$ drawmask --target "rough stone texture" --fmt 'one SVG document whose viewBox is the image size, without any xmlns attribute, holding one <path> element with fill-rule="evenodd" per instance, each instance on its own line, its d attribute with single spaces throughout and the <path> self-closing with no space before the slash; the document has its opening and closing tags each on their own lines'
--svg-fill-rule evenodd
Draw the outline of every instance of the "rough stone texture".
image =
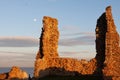
<svg viewBox="0 0 120 80">
<path fill-rule="evenodd" d="M 0 74 L 0 80 L 28 80 L 28 74 L 24 71 L 22 70 L 18 67 L 15 66 L 11 68 L 10 72 Z"/>
<path fill-rule="evenodd" d="M 97 53 L 95 59 L 96 57 L 97 65 L 96 74 L 101 75 L 102 75 L 103 64 L 105 59 L 105 38 L 107 26 L 105 18 L 105 13 L 103 13 L 97 21 L 96 32 L 96 51 Z"/>
<path fill-rule="evenodd" d="M 115 26 L 111 11 L 111 6 L 109 6 L 106 8 L 106 12 L 101 15 L 97 22 L 96 31 L 96 50 L 97 54 L 95 58 L 96 58 L 97 63 L 97 67 L 96 72 L 98 75 L 102 75 L 104 76 L 104 80 L 120 80 L 120 59 L 119 61 L 120 55 L 119 40 L 119 35 L 116 30 L 116 26 Z"/>
<path fill-rule="evenodd" d="M 84 60 L 80 60 L 69 58 L 49 58 L 47 59 L 38 59 L 35 64 L 36 69 L 35 70 L 34 77 L 43 77 L 49 75 L 57 75 L 62 76 L 66 76 L 70 75 L 68 76 L 73 76 L 77 74 L 78 75 L 84 75 L 82 74 L 87 75 L 93 74 L 96 68 L 96 61 L 97 60 L 93 59 L 89 61 Z"/>
<path fill-rule="evenodd" d="M 106 9 L 106 14 L 107 28 L 106 37 L 105 42 L 106 40 L 105 47 L 105 60 L 104 64 L 105 66 L 103 70 L 103 73 L 105 77 L 105 80 L 120 80 L 120 54 L 119 39 L 119 35 L 116 30 L 116 25 L 115 27 L 114 21 L 112 17 L 111 8 L 111 6 L 108 6 Z"/>
<path fill-rule="evenodd" d="M 101 75 L 102 75 L 102 70 L 104 66 L 103 65 L 105 58 L 105 41 L 106 35 L 105 37 L 107 29 L 107 25 L 105 17 L 105 13 L 103 13 L 99 18 L 97 21 L 96 30 L 96 42 L 95 40 L 96 44 L 96 51 L 97 53 L 95 58 L 97 62 L 97 68 L 95 72 L 96 74 Z"/>
<path fill-rule="evenodd" d="M 41 35 L 40 40 L 40 44 L 39 48 L 40 58 L 44 58 L 42 57 L 46 58 L 53 57 L 58 57 L 58 51 L 57 53 L 58 43 L 59 36 L 58 25 L 57 27 L 58 23 L 57 19 L 46 16 L 44 16 L 43 19 L 43 26 Z"/>
<path fill-rule="evenodd" d="M 96 61 L 95 59 L 91 59 L 90 61 L 83 60 L 79 60 L 68 58 L 59 58 L 58 55 L 57 51 L 58 43 L 59 34 L 57 24 L 58 23 L 56 19 L 49 17 L 45 17 L 47 16 L 43 17 L 43 24 L 42 33 L 40 39 L 40 47 L 36 57 L 34 73 L 34 77 L 43 77 L 49 75 L 60 75 L 64 76 L 66 75 L 70 75 L 72 76 L 77 74 L 78 75 L 88 75 L 93 74 L 96 68 Z"/>
<path fill-rule="evenodd" d="M 18 79 L 22 79 L 20 80 L 24 79 L 28 79 L 28 74 L 24 71 L 22 70 L 18 67 L 14 66 L 14 68 L 13 66 L 9 73 L 8 79 L 16 79 L 14 78 Z"/>
<path fill-rule="evenodd" d="M 8 73 L 1 73 L 0 76 L 0 80 L 4 80 L 7 79 L 8 75 Z"/>
<path fill-rule="evenodd" d="M 40 40 L 40 48 L 37 54 L 35 64 L 34 77 L 36 78 L 43 77 L 49 75 L 58 75 L 62 76 L 71 75 L 71 76 L 78 75 L 89 75 L 100 76 L 101 79 L 98 80 L 103 80 L 104 77 L 104 80 L 120 80 L 120 54 L 119 39 L 119 35 L 116 30 L 116 25 L 115 27 L 114 21 L 112 17 L 111 8 L 109 5 L 106 9 L 106 11 L 101 15 L 97 21 L 96 30 L 96 51 L 97 53 L 95 58 L 90 60 L 90 61 L 83 60 L 79 60 L 68 58 L 60 58 L 58 57 L 57 48 L 59 34 L 58 30 L 56 26 L 50 28 L 49 29 L 49 24 L 50 24 L 52 20 L 56 20 L 51 23 L 53 24 L 58 22 L 54 22 L 57 21 L 56 19 L 48 17 L 44 17 L 43 20 L 43 28 Z M 51 35 L 51 31 L 53 31 L 56 35 L 55 39 L 54 39 L 52 40 L 51 41 L 50 37 L 54 37 L 54 35 Z M 55 40 L 55 46 L 54 44 L 53 46 L 54 41 Z M 50 45 L 53 45 L 52 47 L 48 46 Z M 54 51 L 50 51 L 53 50 L 55 50 Z M 55 29 L 53 28 L 55 27 Z M 53 52 L 55 51 L 55 53 Z M 49 22 L 50 20 L 50 23 Z"/>
</svg>

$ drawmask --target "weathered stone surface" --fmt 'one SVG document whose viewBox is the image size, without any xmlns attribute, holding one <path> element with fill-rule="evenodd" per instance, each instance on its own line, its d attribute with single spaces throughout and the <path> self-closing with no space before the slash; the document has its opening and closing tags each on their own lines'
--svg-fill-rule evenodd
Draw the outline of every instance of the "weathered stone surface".
<svg viewBox="0 0 120 80">
<path fill-rule="evenodd" d="M 1 73 L 0 76 L 0 80 L 4 80 L 8 78 L 8 73 Z"/>
<path fill-rule="evenodd" d="M 115 27 L 114 21 L 112 17 L 111 8 L 109 5 L 106 9 L 106 12 L 103 13 L 97 21 L 96 30 L 96 51 L 97 53 L 95 58 L 90 60 L 90 61 L 83 60 L 79 60 L 68 58 L 59 58 L 58 55 L 57 50 L 57 46 L 59 34 L 58 30 L 56 27 L 56 26 L 50 28 L 49 28 L 50 26 L 48 25 L 51 23 L 52 19 L 55 20 L 54 22 L 53 20 L 52 25 L 56 20 L 56 19 L 48 17 L 44 17 L 43 20 L 43 28 L 40 40 L 40 48 L 37 54 L 35 64 L 34 77 L 38 78 L 41 77 L 49 75 L 58 75 L 62 76 L 71 75 L 71 76 L 78 75 L 94 75 L 99 76 L 99 80 L 103 80 L 104 77 L 104 80 L 120 80 L 120 60 L 120 54 L 119 39 L 119 35 L 116 30 L 116 25 Z M 54 35 L 51 35 L 51 30 L 52 31 L 53 31 L 56 36 L 54 40 L 51 40 Z M 51 51 L 52 49 L 53 51 L 53 52 Z M 54 42 L 55 39 L 55 44 Z M 51 45 L 53 46 L 48 46 Z M 53 28 L 55 27 L 55 29 Z M 55 50 L 55 54 L 54 52 Z M 50 23 L 49 22 L 50 20 Z M 56 45 L 53 45 L 54 44 Z"/>
<path fill-rule="evenodd" d="M 58 43 L 59 36 L 58 25 L 57 27 L 58 23 L 57 19 L 46 16 L 44 16 L 43 19 L 43 26 L 41 35 L 40 40 L 40 44 L 39 48 L 40 58 L 44 58 L 42 57 L 46 58 L 53 57 L 58 57 L 58 51 L 57 53 Z"/>
<path fill-rule="evenodd" d="M 105 13 L 103 13 L 100 17 L 97 22 L 96 31 L 96 48 L 97 54 L 95 58 L 96 58 L 97 62 L 97 68 L 96 72 L 100 75 L 103 75 L 104 76 L 104 80 L 119 80 L 120 70 L 120 60 L 119 62 L 120 55 L 119 40 L 119 35 L 116 30 L 116 26 L 115 26 L 111 11 L 111 6 L 108 6 L 106 9 Z"/>
<path fill-rule="evenodd" d="M 102 75 L 102 70 L 104 66 L 103 65 L 105 58 L 105 42 L 107 27 L 107 23 L 105 17 L 105 13 L 103 13 L 99 18 L 97 21 L 96 30 L 96 42 L 95 40 L 96 44 L 96 50 L 97 54 L 96 54 L 95 58 L 97 62 L 97 68 L 95 72 L 96 74 L 101 75 Z"/>
<path fill-rule="evenodd" d="M 49 75 L 57 75 L 62 76 L 66 76 L 70 75 L 68 76 L 73 76 L 77 74 L 78 75 L 84 75 L 82 74 L 87 75 L 93 74 L 96 68 L 96 61 L 97 60 L 93 59 L 89 61 L 84 60 L 80 60 L 69 58 L 49 58 L 45 60 L 41 59 L 38 59 L 35 64 L 37 65 L 35 65 L 36 69 L 34 75 L 34 77 L 43 77 Z"/>
<path fill-rule="evenodd" d="M 106 37 L 105 42 L 106 40 L 105 47 L 105 60 L 104 64 L 105 66 L 103 70 L 104 77 L 105 76 L 111 77 L 111 80 L 119 80 L 120 78 L 120 54 L 119 39 L 119 35 L 116 30 L 116 25 L 115 27 L 114 21 L 112 17 L 111 8 L 111 6 L 110 6 L 106 8 L 106 14 L 107 28 Z M 105 80 L 110 80 L 106 78 Z M 118 78 L 115 78 L 116 77 Z"/>
<path fill-rule="evenodd" d="M 38 51 L 36 56 L 36 60 L 41 58 L 40 51 Z"/>
<path fill-rule="evenodd" d="M 34 77 L 41 77 L 49 75 L 61 75 L 63 76 L 70 75 L 72 76 L 77 74 L 78 75 L 88 75 L 93 74 L 96 69 L 96 61 L 97 60 L 93 59 L 89 61 L 83 60 L 79 60 L 68 58 L 59 58 L 58 55 L 57 51 L 58 43 L 59 34 L 57 24 L 57 20 L 53 18 L 49 17 L 45 17 L 47 16 L 43 17 L 43 26 L 42 33 L 40 39 L 40 47 L 36 57 L 34 73 Z"/>
<path fill-rule="evenodd" d="M 24 78 L 24 80 L 27 79 L 28 79 L 28 74 L 24 71 L 19 68 L 19 67 L 13 66 L 15 67 L 12 67 L 8 75 L 9 75 L 8 78 L 9 79 L 18 79 L 23 80 Z"/>
<path fill-rule="evenodd" d="M 29 77 L 27 73 L 19 68 L 20 67 L 13 66 L 9 72 L 0 74 L 0 80 L 28 80 L 28 76 Z"/>
</svg>

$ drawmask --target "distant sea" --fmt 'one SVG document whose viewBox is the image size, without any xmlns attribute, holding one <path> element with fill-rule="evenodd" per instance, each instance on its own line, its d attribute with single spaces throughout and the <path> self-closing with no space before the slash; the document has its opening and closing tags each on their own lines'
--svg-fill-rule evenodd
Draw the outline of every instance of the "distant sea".
<svg viewBox="0 0 120 80">
<path fill-rule="evenodd" d="M 31 77 L 33 77 L 34 68 L 30 67 L 21 67 L 21 69 L 25 71 L 29 74 L 30 74 Z M 9 67 L 5 68 L 0 68 L 0 73 L 2 73 L 9 72 L 11 68 Z"/>
</svg>

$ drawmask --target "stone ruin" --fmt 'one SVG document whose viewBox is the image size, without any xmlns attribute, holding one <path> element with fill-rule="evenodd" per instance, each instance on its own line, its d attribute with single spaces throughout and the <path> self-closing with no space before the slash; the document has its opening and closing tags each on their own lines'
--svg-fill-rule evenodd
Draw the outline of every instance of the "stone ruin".
<svg viewBox="0 0 120 80">
<path fill-rule="evenodd" d="M 120 80 L 120 62 L 119 57 L 120 59 L 120 54 L 119 39 L 120 39 L 119 36 L 118 32 L 116 30 L 116 26 L 115 26 L 111 11 L 111 6 L 109 6 L 106 8 L 106 12 L 101 15 L 97 22 L 96 31 L 96 50 L 97 54 L 95 58 L 96 58 L 97 64 L 97 69 L 98 67 L 97 72 L 98 72 L 100 76 L 101 73 L 104 77 L 104 80 Z"/>
<path fill-rule="evenodd" d="M 53 58 L 58 57 L 58 51 L 57 53 L 58 43 L 59 35 L 58 26 L 57 28 L 58 23 L 57 19 L 44 16 L 43 20 L 43 24 L 42 33 L 40 39 L 40 46 L 38 54 L 39 55 L 35 58 L 41 58 L 42 60 L 43 56 L 45 58 L 55 57 Z"/>
<path fill-rule="evenodd" d="M 57 53 L 59 34 L 58 27 L 58 23 L 57 19 L 45 16 L 43 18 L 43 24 L 42 33 L 40 39 L 40 45 L 39 50 L 36 57 L 34 73 L 34 77 L 37 79 L 41 77 L 48 76 L 48 75 L 67 76 L 83 75 L 98 76 L 100 77 L 99 80 L 120 80 L 120 59 L 119 61 L 120 56 L 119 37 L 119 35 L 116 30 L 116 26 L 115 26 L 111 11 L 111 6 L 109 6 L 105 9 L 107 10 L 101 15 L 97 21 L 96 30 L 96 52 L 97 52 L 96 57 L 90 60 L 91 61 L 73 59 L 71 58 L 62 58 L 58 56 L 58 51 Z"/>
<path fill-rule="evenodd" d="M 39 78 L 51 75 L 64 76 L 82 76 L 86 75 L 87 80 L 89 80 L 89 77 L 98 77 L 92 80 L 120 80 L 120 53 L 119 40 L 120 38 L 115 26 L 111 11 L 111 6 L 109 6 L 105 9 L 107 10 L 101 15 L 97 21 L 96 30 L 95 28 L 96 34 L 96 41 L 95 39 L 96 47 L 96 51 L 97 53 L 95 57 L 89 61 L 85 60 L 80 60 L 69 58 L 63 58 L 59 57 L 57 50 L 58 46 L 59 33 L 58 28 L 58 23 L 57 19 L 46 16 L 43 17 L 43 24 L 42 33 L 40 39 L 40 43 L 39 50 L 37 54 L 35 63 L 34 72 L 34 76 L 33 80 L 39 79 Z M 0 74 L 0 80 L 31 80 L 26 72 L 22 70 L 18 67 L 14 66 L 10 71 L 10 72 Z"/>
<path fill-rule="evenodd" d="M 28 76 L 27 72 L 26 72 L 18 67 L 17 66 L 13 66 L 9 72 L 3 73 L 0 74 L 0 80 L 29 80 L 29 76 Z"/>
<path fill-rule="evenodd" d="M 35 77 L 37 78 L 42 77 L 49 75 L 57 75 L 61 76 L 63 75 L 65 76 L 79 74 L 93 74 L 93 72 L 96 68 L 95 63 L 96 65 L 96 63 L 95 59 L 89 60 L 91 61 L 82 60 L 80 61 L 76 59 L 68 58 L 60 58 L 58 55 L 57 49 L 58 45 L 58 40 L 59 36 L 58 27 L 57 28 L 58 23 L 56 19 L 50 17 L 44 16 L 43 19 L 43 24 L 42 33 L 40 39 L 40 47 L 36 57 L 35 65 L 34 76 Z"/>
<path fill-rule="evenodd" d="M 105 41 L 105 58 L 103 72 L 104 76 L 111 76 L 107 79 L 108 78 L 104 78 L 107 80 L 111 80 L 109 79 L 110 77 L 114 80 L 120 80 L 120 54 L 119 39 L 120 39 L 119 36 L 118 32 L 116 30 L 116 26 L 115 26 L 113 18 L 112 19 L 111 7 L 110 6 L 106 8 L 106 15 L 107 27 Z"/>
</svg>

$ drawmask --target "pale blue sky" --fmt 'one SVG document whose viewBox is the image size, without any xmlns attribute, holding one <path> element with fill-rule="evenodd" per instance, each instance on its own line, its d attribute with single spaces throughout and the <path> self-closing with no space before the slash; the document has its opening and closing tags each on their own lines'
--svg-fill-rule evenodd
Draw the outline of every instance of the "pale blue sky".
<svg viewBox="0 0 120 80">
<path fill-rule="evenodd" d="M 110 5 L 112 6 L 113 18 L 114 16 L 115 23 L 117 27 L 117 31 L 120 32 L 120 10 L 119 6 L 120 0 L 0 0 L 0 55 L 2 58 L 2 60 L 0 60 L 0 64 L 2 64 L 2 66 L 10 66 L 14 65 L 25 66 L 31 66 L 35 65 L 33 64 L 36 53 L 38 49 L 38 39 L 41 33 L 42 21 L 43 16 L 50 16 L 58 19 L 59 23 L 58 27 L 59 27 L 60 34 L 59 49 L 58 48 L 59 54 L 63 57 L 72 57 L 81 59 L 82 58 L 86 58 L 88 59 L 94 57 L 96 52 L 95 51 L 95 43 L 94 45 L 95 36 L 94 31 L 95 33 L 96 22 L 100 15 L 104 12 L 106 7 Z M 13 59 L 12 61 L 12 65 L 9 61 L 11 60 L 7 60 L 3 58 L 6 56 L 11 59 Z M 16 59 L 19 55 L 20 59 L 21 60 L 17 60 L 12 58 L 16 56 Z M 21 58 L 24 57 L 24 54 L 31 55 L 31 57 L 29 56 L 25 58 Z M 30 59 L 32 59 L 30 61 L 25 59 Z M 25 63 L 21 62 L 24 60 Z M 21 55 L 18 54 L 22 53 L 21 54 Z M 11 56 L 8 55 L 12 54 L 11 55 Z"/>
</svg>

